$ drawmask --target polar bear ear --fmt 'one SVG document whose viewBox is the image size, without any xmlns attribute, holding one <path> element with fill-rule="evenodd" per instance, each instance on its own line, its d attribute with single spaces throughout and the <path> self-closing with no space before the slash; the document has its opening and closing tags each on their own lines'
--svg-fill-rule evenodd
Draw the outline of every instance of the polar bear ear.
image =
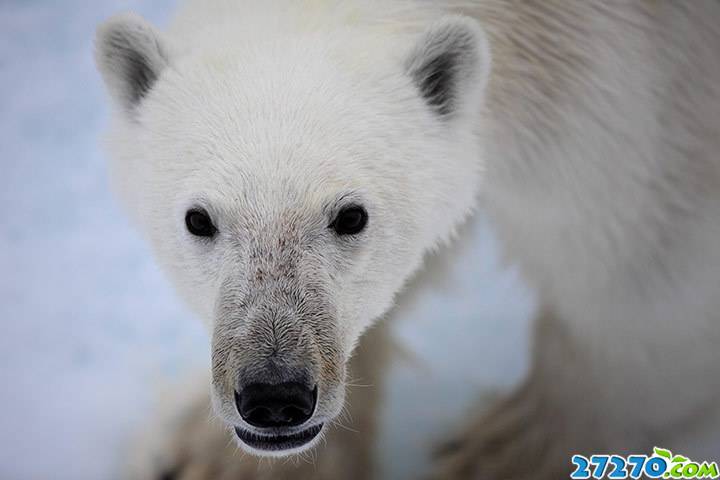
<svg viewBox="0 0 720 480">
<path fill-rule="evenodd" d="M 427 104 L 443 117 L 451 116 L 464 108 L 476 108 L 487 83 L 490 69 L 490 52 L 485 33 L 477 22 L 467 17 L 452 15 L 443 18 L 430 26 L 421 36 L 407 58 L 405 67 Z"/>
<path fill-rule="evenodd" d="M 168 47 L 157 31 L 147 22 L 138 15 L 130 13 L 113 16 L 97 28 L 95 44 L 96 48 L 96 64 L 112 97 L 126 112 L 131 113 L 150 90 L 163 70 L 168 64 Z"/>
</svg>

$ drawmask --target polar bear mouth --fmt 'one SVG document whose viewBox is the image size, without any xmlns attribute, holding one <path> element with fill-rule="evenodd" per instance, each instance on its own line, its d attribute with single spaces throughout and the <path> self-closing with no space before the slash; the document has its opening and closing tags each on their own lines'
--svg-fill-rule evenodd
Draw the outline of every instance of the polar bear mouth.
<svg viewBox="0 0 720 480">
<path fill-rule="evenodd" d="M 252 448 L 263 451 L 279 451 L 295 449 L 306 445 L 319 435 L 324 425 L 324 423 L 309 427 L 301 432 L 285 435 L 262 435 L 250 432 L 240 427 L 235 426 L 235 432 L 237 436 L 243 443 Z"/>
</svg>

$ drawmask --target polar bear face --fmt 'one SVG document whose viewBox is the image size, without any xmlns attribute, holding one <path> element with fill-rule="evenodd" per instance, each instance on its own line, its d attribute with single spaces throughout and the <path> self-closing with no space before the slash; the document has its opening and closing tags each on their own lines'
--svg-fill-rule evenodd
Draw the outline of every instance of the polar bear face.
<svg viewBox="0 0 720 480">
<path fill-rule="evenodd" d="M 241 447 L 260 455 L 282 455 L 303 450 L 317 442 L 324 425 L 336 418 L 343 406 L 346 364 L 361 333 L 390 307 L 394 296 L 421 262 L 424 253 L 446 238 L 471 209 L 482 166 L 475 131 L 490 57 L 480 27 L 463 17 L 446 18 L 432 25 L 406 48 L 389 49 L 384 45 L 368 55 L 366 50 L 377 38 L 355 31 L 329 36 L 317 32 L 300 37 L 279 32 L 258 40 L 220 43 L 217 38 L 187 48 L 162 35 L 138 16 L 122 15 L 107 21 L 97 32 L 97 61 L 117 110 L 109 138 L 114 183 L 133 217 L 151 242 L 159 260 L 182 295 L 212 331 L 213 402 L 216 413 L 235 429 Z"/>
</svg>

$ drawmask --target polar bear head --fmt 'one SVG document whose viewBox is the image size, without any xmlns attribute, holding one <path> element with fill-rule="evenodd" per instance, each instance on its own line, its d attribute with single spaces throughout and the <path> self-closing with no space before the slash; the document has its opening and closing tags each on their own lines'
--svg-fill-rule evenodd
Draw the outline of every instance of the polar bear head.
<svg viewBox="0 0 720 480">
<path fill-rule="evenodd" d="M 132 216 L 151 242 L 159 260 L 180 293 L 212 331 L 213 404 L 217 414 L 235 430 L 242 448 L 260 455 L 281 455 L 301 451 L 316 443 L 324 426 L 340 413 L 344 400 L 346 364 L 362 332 L 391 307 L 394 296 L 420 264 L 425 252 L 447 239 L 472 208 L 483 165 L 477 132 L 490 58 L 484 35 L 474 20 L 456 16 L 443 18 L 410 36 L 391 27 L 374 28 L 355 25 L 324 31 L 259 27 L 248 21 L 245 29 L 228 22 L 186 36 L 163 34 L 134 14 L 112 17 L 97 30 L 97 63 L 116 108 L 109 136 L 113 182 Z"/>
</svg>

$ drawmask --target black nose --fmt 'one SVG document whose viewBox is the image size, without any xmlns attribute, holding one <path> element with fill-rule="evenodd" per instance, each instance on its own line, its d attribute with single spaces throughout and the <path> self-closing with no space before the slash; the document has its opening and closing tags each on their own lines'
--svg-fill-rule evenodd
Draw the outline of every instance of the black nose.
<svg viewBox="0 0 720 480">
<path fill-rule="evenodd" d="M 235 400 L 238 411 L 242 418 L 249 424 L 258 428 L 289 427 L 301 425 L 312 416 L 315 406 L 317 394 L 317 387 L 311 390 L 301 383 L 295 382 L 288 382 L 273 385 L 269 384 L 257 383 L 246 386 L 240 393 L 235 392 Z"/>
</svg>

